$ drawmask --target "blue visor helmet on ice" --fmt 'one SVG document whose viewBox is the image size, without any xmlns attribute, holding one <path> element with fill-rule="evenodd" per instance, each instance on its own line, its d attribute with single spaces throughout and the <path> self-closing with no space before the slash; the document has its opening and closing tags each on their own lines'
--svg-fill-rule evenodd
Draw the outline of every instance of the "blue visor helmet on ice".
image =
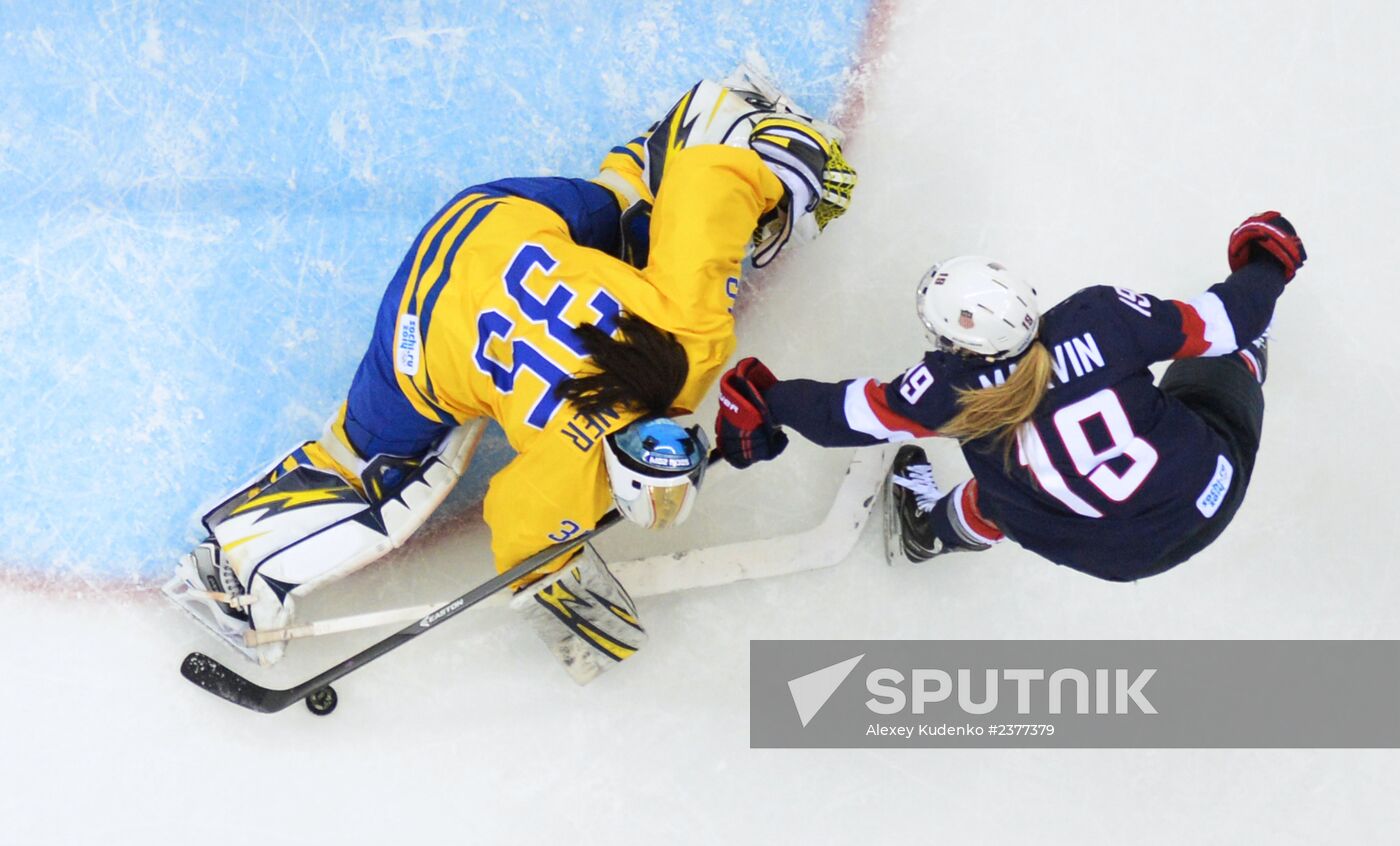
<svg viewBox="0 0 1400 846">
<path fill-rule="evenodd" d="M 620 512 L 631 521 L 646 528 L 659 529 L 681 524 L 687 518 L 703 480 L 708 463 L 709 442 L 703 429 L 698 426 L 686 428 L 666 417 L 652 417 L 637 420 L 606 438 L 605 463 L 614 500 Z"/>
</svg>

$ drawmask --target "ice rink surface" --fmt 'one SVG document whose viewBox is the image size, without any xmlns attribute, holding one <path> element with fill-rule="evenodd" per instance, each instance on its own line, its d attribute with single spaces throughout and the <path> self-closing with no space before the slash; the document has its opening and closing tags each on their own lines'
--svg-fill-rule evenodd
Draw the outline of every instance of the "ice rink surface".
<svg viewBox="0 0 1400 846">
<path fill-rule="evenodd" d="M 1400 168 L 1392 158 L 1400 111 L 1392 49 L 1400 12 L 1392 3 L 906 3 L 875 8 L 881 40 L 859 96 L 846 95 L 850 159 L 862 174 L 853 209 L 820 240 L 753 278 L 740 319 L 741 351 L 761 356 L 781 376 L 892 376 L 917 359 L 924 340 L 911 308 L 913 284 L 931 261 L 956 253 L 990 253 L 1033 279 L 1046 303 L 1098 282 L 1187 298 L 1225 276 L 1225 236 L 1248 213 L 1278 207 L 1297 224 L 1311 258 L 1277 308 L 1263 448 L 1247 502 L 1223 539 L 1176 571 L 1133 585 L 1100 583 L 1011 547 L 910 568 L 886 568 L 874 531 L 835 569 L 640 600 L 652 641 L 634 662 L 580 690 L 557 669 L 532 634 L 503 610 L 475 611 L 340 683 L 341 709 L 321 720 L 298 708 L 269 718 L 244 712 L 195 689 L 174 672 L 186 650 L 218 647 L 146 589 L 10 575 L 0 585 L 5 693 L 0 802 L 6 843 L 384 843 L 448 837 L 469 843 L 614 842 L 1378 843 L 1393 840 L 1399 762 L 1394 751 L 1099 750 L 789 751 L 748 749 L 748 641 L 752 638 L 1399 638 L 1391 487 L 1400 459 L 1391 429 L 1400 367 L 1384 348 L 1400 304 L 1387 259 L 1400 225 Z M 715 476 L 693 524 L 671 537 L 609 536 L 610 556 L 797 529 L 816 520 L 846 458 L 796 443 L 781 460 L 739 476 Z M 468 549 L 480 540 L 441 522 L 422 539 L 432 567 L 404 554 L 376 565 L 344 589 L 375 604 L 396 588 L 452 596 L 457 572 L 442 549 Z M 349 638 L 289 656 L 283 682 L 352 650 Z M 724 56 L 675 71 L 675 81 L 733 64 L 749 46 L 740 39 L 714 48 Z M 966 471 L 952 443 L 930 444 L 939 479 L 956 482 Z M 45 461 L 12 442 L 0 448 L 41 476 Z M 127 480 L 109 480 L 107 494 L 141 504 Z M 40 517 L 4 506 L 7 531 Z M 686 16 L 690 4 L 647 3 Z"/>
<path fill-rule="evenodd" d="M 383 289 L 425 220 L 463 187 L 508 176 L 592 175 L 606 150 L 639 134 L 701 76 L 722 76 L 752 53 L 798 83 L 792 93 L 813 109 L 827 112 L 842 92 L 867 12 L 866 0 L 827 2 L 790 28 L 779 4 L 713 0 L 697 15 L 660 2 L 363 3 L 125 4 L 75 1 L 0 8 L 0 69 L 6 118 L 0 132 L 0 356 L 0 391 L 12 409 L 0 422 L 0 483 L 13 492 L 0 516 L 0 561 L 11 570 L 152 579 L 189 545 L 201 504 L 242 483 L 284 451 L 315 435 L 341 400 L 362 354 Z M 151 507 L 134 521 L 124 491 L 138 489 Z M 480 457 L 498 467 L 505 459 L 494 440 Z M 92 451 L 102 455 L 102 473 L 92 473 Z"/>
</svg>

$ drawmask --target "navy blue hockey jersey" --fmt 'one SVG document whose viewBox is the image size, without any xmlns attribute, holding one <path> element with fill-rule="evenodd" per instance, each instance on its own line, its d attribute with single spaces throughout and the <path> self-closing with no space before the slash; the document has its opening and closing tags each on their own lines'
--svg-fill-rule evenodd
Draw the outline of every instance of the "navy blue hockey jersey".
<svg viewBox="0 0 1400 846">
<path fill-rule="evenodd" d="M 1230 354 L 1264 332 L 1285 282 L 1277 263 L 1257 260 L 1189 302 L 1162 299 L 1125 289 L 1102 286 L 1080 290 L 1044 314 L 1038 338 L 1049 349 L 1054 371 L 1050 389 L 1031 420 L 1020 428 L 1009 466 L 992 438 L 965 443 L 962 450 L 977 481 L 980 511 L 1015 541 L 1053 561 L 1106 579 L 1125 580 L 1149 574 L 1151 565 L 1214 517 L 1236 475 L 1224 440 L 1185 405 L 1157 389 L 1147 366 L 1166 359 Z M 862 378 L 833 384 L 800 379 L 780 382 L 765 394 L 776 421 L 826 446 L 854 446 L 931 436 L 958 412 L 957 391 L 1001 384 L 1015 367 L 1015 361 L 998 363 L 936 351 L 889 383 Z"/>
</svg>

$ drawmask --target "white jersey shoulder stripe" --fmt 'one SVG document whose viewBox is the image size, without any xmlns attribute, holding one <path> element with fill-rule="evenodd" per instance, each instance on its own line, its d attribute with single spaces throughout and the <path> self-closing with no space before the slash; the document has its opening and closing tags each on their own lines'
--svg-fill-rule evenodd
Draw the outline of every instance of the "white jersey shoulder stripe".
<svg viewBox="0 0 1400 846">
<path fill-rule="evenodd" d="M 866 395 L 866 388 L 873 380 L 866 378 L 853 381 L 846 388 L 843 407 L 846 424 L 853 430 L 887 441 L 893 442 L 912 439 L 913 435 L 906 431 L 892 430 L 884 425 L 871 407 Z"/>
<path fill-rule="evenodd" d="M 1204 336 L 1208 347 L 1201 357 L 1214 357 L 1228 354 L 1237 350 L 1238 346 L 1235 330 L 1225 306 L 1216 294 L 1207 292 L 1189 301 L 1189 305 L 1197 312 L 1204 324 Z"/>
</svg>

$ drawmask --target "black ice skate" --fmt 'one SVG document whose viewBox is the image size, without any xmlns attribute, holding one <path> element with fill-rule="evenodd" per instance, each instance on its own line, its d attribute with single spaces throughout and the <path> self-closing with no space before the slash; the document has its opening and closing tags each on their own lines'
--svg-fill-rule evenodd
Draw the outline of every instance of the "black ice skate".
<svg viewBox="0 0 1400 846">
<path fill-rule="evenodd" d="M 934 480 L 931 466 L 923 449 L 911 444 L 900 448 L 893 462 L 884 490 L 885 542 L 887 563 L 892 565 L 899 561 L 922 562 L 944 552 L 944 545 L 936 535 L 929 515 L 943 495 Z"/>
</svg>

